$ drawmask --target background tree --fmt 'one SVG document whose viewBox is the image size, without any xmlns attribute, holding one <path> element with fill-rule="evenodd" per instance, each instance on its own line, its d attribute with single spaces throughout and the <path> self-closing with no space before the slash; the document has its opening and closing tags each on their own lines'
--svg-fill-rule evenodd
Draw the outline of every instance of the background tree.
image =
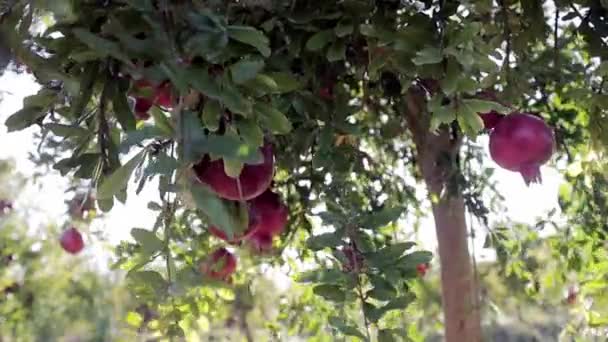
<svg viewBox="0 0 608 342">
<path fill-rule="evenodd" d="M 135 244 L 119 245 L 117 265 L 125 269 L 135 297 L 159 311 L 159 324 L 153 328 L 168 336 L 183 335 L 183 325 L 197 315 L 187 292 L 200 284 L 201 272 L 213 279 L 219 270 L 228 281 L 226 262 L 211 262 L 207 255 L 224 243 L 210 235 L 212 225 L 230 240 L 242 237 L 250 248 L 239 248 L 238 256 L 266 252 L 268 256 L 238 259 L 274 265 L 315 260 L 319 268 L 301 275 L 299 280 L 314 283 L 314 293 L 338 306 L 327 318 L 335 331 L 368 340 L 408 335 L 389 322 L 394 310 L 404 310 L 415 298 L 411 285 L 418 265 L 430 262 L 430 252 L 410 250 L 415 246 L 399 235 L 395 221 L 402 217 L 418 218 L 426 200 L 430 200 L 438 237 L 445 333 L 447 341 L 477 341 L 482 339 L 479 295 L 467 241 L 467 211 L 487 225 L 494 187 L 474 139 L 485 130 L 480 113 L 533 111 L 554 128 L 558 163 L 582 163 L 578 183 L 590 184 L 598 177 L 606 134 L 603 128 L 606 8 L 602 1 L 499 1 L 497 7 L 492 1 L 371 1 L 349 0 L 337 2 L 281 1 L 249 2 L 223 1 L 84 1 L 11 2 L 2 12 L 2 25 L 15 57 L 29 68 L 44 87 L 5 122 L 10 131 L 38 124 L 44 137 L 59 138 L 62 143 L 51 159 L 55 169 L 83 180 L 96 194 L 98 208 L 110 211 L 115 200 L 124 202 L 132 174 L 139 190 L 151 179 L 158 179 L 159 201 L 149 203 L 159 214 L 153 229 L 132 229 Z M 287 229 L 265 230 L 256 226 L 268 211 L 252 209 L 254 197 L 271 185 L 266 168 L 272 164 L 267 153 L 275 155 L 272 188 L 289 210 Z M 563 205 L 577 214 L 586 209 L 595 245 L 603 245 L 601 214 L 603 196 L 592 186 L 573 191 L 584 200 Z M 541 136 L 521 133 L 502 142 L 513 158 L 530 164 L 507 166 L 523 174 L 526 182 L 539 179 L 536 169 L 548 156 L 529 156 L 538 147 L 533 137 L 523 149 L 513 137 Z M 247 276 L 237 272 L 233 280 L 236 298 L 251 291 Z M 328 231 L 313 232 L 312 217 L 318 216 Z M 425 199 L 415 195 L 419 184 L 427 186 Z M 538 123 L 542 120 L 529 115 L 522 121 Z M 499 122 L 492 134 L 504 131 Z M 517 122 L 511 115 L 500 122 Z M 592 203 L 584 210 L 576 203 Z M 294 261 L 284 256 L 295 252 Z"/>
</svg>

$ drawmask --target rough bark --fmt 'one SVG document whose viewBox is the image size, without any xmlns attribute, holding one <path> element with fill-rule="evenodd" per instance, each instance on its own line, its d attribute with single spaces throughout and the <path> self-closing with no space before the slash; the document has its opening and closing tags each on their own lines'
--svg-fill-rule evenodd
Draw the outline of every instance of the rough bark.
<svg viewBox="0 0 608 342">
<path fill-rule="evenodd" d="M 468 249 L 464 199 L 459 191 L 453 191 L 453 178 L 459 171 L 456 160 L 460 146 L 461 138 L 453 135 L 449 127 L 443 127 L 434 133 L 429 130 L 429 115 L 426 111 L 424 91 L 416 86 L 408 91 L 405 116 L 417 150 L 418 165 L 427 187 L 432 205 L 439 251 L 442 291 L 442 302 L 444 314 L 445 338 L 446 342 L 476 342 L 482 340 L 479 307 L 470 257 Z"/>
</svg>

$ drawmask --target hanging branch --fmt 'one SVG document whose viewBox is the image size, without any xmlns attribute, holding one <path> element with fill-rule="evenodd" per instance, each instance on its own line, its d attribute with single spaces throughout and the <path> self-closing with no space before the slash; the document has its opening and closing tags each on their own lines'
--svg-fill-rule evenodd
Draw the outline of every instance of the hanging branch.
<svg viewBox="0 0 608 342">
<path fill-rule="evenodd" d="M 511 36 L 512 34 L 509 22 L 508 9 L 507 5 L 505 4 L 504 0 L 498 0 L 502 10 L 503 27 L 504 33 L 504 38 L 506 42 L 505 59 L 503 63 L 503 70 L 505 68 L 507 84 L 510 74 L 510 67 L 511 45 Z"/>
<path fill-rule="evenodd" d="M 556 72 L 558 78 L 560 74 L 558 65 L 559 63 L 559 45 L 558 40 L 559 14 L 559 10 L 557 2 L 557 0 L 554 1 L 555 5 L 554 27 L 553 37 L 554 39 L 554 65 Z"/>
<path fill-rule="evenodd" d="M 107 174 L 110 170 L 109 144 L 108 139 L 110 135 L 109 131 L 110 131 L 106 116 L 106 106 L 109 95 L 111 81 L 111 77 L 106 77 L 106 81 L 103 88 L 102 92 L 100 96 L 100 101 L 98 110 L 97 114 L 98 122 L 98 141 L 100 150 L 101 158 L 101 170 L 103 174 Z"/>
</svg>

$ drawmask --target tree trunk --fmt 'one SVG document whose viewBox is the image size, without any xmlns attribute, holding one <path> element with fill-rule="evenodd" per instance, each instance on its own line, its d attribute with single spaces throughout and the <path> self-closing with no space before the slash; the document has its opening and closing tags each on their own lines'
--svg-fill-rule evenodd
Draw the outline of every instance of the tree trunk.
<svg viewBox="0 0 608 342">
<path fill-rule="evenodd" d="M 478 300 L 468 247 L 464 200 L 458 187 L 454 185 L 454 176 L 459 175 L 460 170 L 457 161 L 461 138 L 453 135 L 449 127 L 443 127 L 433 134 L 429 129 L 429 120 L 430 114 L 426 112 L 424 93 L 420 88 L 413 88 L 408 92 L 407 101 L 406 118 L 416 146 L 418 164 L 428 190 L 432 205 L 438 243 L 441 273 L 442 295 L 442 302 L 444 314 L 445 338 L 446 342 L 477 342 L 482 340 Z"/>
</svg>

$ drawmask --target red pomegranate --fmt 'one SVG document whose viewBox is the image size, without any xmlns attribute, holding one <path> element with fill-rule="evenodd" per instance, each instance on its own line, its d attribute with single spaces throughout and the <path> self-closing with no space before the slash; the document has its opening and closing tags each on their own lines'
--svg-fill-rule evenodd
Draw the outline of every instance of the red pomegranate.
<svg viewBox="0 0 608 342">
<path fill-rule="evenodd" d="M 488 130 L 492 130 L 500 121 L 505 115 L 497 112 L 495 111 L 491 111 L 487 113 L 479 113 L 479 115 L 483 121 L 484 125 L 484 128 Z"/>
<path fill-rule="evenodd" d="M 156 88 L 155 92 L 155 96 L 154 103 L 159 106 L 169 109 L 173 108 L 174 99 L 171 88 L 171 84 L 169 82 L 165 82 Z"/>
<path fill-rule="evenodd" d="M 248 207 L 249 219 L 248 226 L 246 231 L 235 235 L 232 239 L 229 239 L 227 234 L 222 230 L 215 226 L 210 226 L 209 229 L 210 234 L 231 244 L 235 245 L 239 245 L 243 239 L 245 239 L 252 234 L 254 229 L 258 226 L 257 223 L 260 218 L 258 213 L 251 210 L 251 205 L 252 204 L 248 203 Z"/>
<path fill-rule="evenodd" d="M 213 235 L 231 244 L 239 245 L 244 240 L 248 241 L 255 251 L 262 252 L 270 250 L 272 247 L 273 237 L 282 233 L 286 225 L 288 217 L 288 209 L 281 201 L 279 195 L 267 189 L 264 193 L 248 202 L 249 222 L 247 230 L 243 233 L 236 236 L 230 240 L 225 232 L 213 226 L 209 228 L 209 232 Z"/>
<path fill-rule="evenodd" d="M 554 137 L 552 129 L 538 116 L 525 113 L 513 113 L 502 118 L 495 127 L 490 135 L 489 147 L 492 159 L 501 167 L 514 172 L 520 172 L 523 177 L 526 184 L 537 182 L 541 182 L 540 166 L 548 161 L 553 153 L 554 143 Z"/>
<path fill-rule="evenodd" d="M 267 143 L 260 149 L 264 159 L 261 164 L 253 164 L 244 166 L 238 178 L 233 178 L 227 175 L 224 170 L 224 162 L 220 159 L 212 161 L 206 155 L 199 163 L 193 166 L 193 168 L 199 181 L 210 186 L 220 197 L 231 200 L 250 200 L 262 194 L 271 185 L 274 168 L 274 158 L 272 145 Z"/>
<path fill-rule="evenodd" d="M 199 271 L 208 277 L 218 280 L 222 280 L 227 281 L 230 276 L 235 272 L 237 265 L 237 261 L 236 256 L 223 247 L 214 251 L 207 260 L 199 264 Z"/>
<path fill-rule="evenodd" d="M 423 263 L 416 265 L 416 269 L 418 276 L 423 277 L 425 276 L 429 268 L 430 268 L 428 264 L 424 263 Z"/>
<path fill-rule="evenodd" d="M 251 229 L 257 231 L 264 232 L 272 236 L 278 235 L 282 232 L 286 225 L 288 217 L 288 209 L 281 201 L 280 196 L 270 190 L 266 190 L 264 193 L 250 201 L 250 217 L 254 217 L 257 219 L 251 222 L 253 223 Z"/>
<path fill-rule="evenodd" d="M 252 234 L 247 237 L 249 244 L 254 251 L 260 253 L 264 253 L 269 251 L 272 249 L 273 241 L 273 235 L 265 231 L 261 230 L 254 230 Z"/>
<path fill-rule="evenodd" d="M 81 234 L 77 229 L 72 227 L 63 232 L 60 239 L 60 243 L 63 249 L 69 253 L 76 254 L 80 252 L 84 247 L 84 242 Z"/>
<path fill-rule="evenodd" d="M 154 103 L 149 99 L 141 97 L 137 97 L 136 99 L 135 97 L 135 117 L 141 120 L 146 120 L 150 118 L 150 114 L 148 112 Z"/>
</svg>

